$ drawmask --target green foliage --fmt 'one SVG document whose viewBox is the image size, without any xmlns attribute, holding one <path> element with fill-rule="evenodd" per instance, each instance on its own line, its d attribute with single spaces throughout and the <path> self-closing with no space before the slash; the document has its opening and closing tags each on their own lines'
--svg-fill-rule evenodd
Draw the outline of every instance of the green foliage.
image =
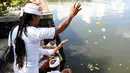
<svg viewBox="0 0 130 73">
<path fill-rule="evenodd" d="M 49 2 L 64 2 L 71 1 L 73 0 L 46 0 Z"/>
<path fill-rule="evenodd" d="M 5 6 L 16 6 L 22 3 L 25 3 L 29 0 L 0 0 L 0 7 L 3 3 L 4 5 Z"/>
<path fill-rule="evenodd" d="M 1 16 L 5 16 L 6 13 L 8 13 L 7 9 L 6 11 L 1 12 L 0 15 Z"/>
<path fill-rule="evenodd" d="M 0 0 L 0 16 L 4 16 L 7 12 L 8 13 L 7 7 L 14 7 L 19 5 L 20 4 L 25 3 L 29 0 Z"/>
</svg>

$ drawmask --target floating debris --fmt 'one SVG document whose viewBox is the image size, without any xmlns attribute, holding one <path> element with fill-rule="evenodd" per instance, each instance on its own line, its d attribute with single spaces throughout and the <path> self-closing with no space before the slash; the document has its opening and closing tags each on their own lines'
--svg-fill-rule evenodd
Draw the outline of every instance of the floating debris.
<svg viewBox="0 0 130 73">
<path fill-rule="evenodd" d="M 97 70 L 100 70 L 100 68 L 97 68 Z"/>
<path fill-rule="evenodd" d="M 86 43 L 88 43 L 88 40 L 86 40 Z"/>
<path fill-rule="evenodd" d="M 95 67 L 96 70 L 99 70 L 101 68 Z"/>
<path fill-rule="evenodd" d="M 83 66 L 83 63 L 81 63 L 81 66 Z"/>
<path fill-rule="evenodd" d="M 90 69 L 90 71 L 93 71 L 95 69 Z"/>
<path fill-rule="evenodd" d="M 102 28 L 102 32 L 105 32 L 107 30 L 104 28 Z"/>
<path fill-rule="evenodd" d="M 129 69 L 128 67 L 127 70 Z"/>
<path fill-rule="evenodd" d="M 103 39 L 106 39 L 106 36 L 103 36 Z"/>
<path fill-rule="evenodd" d="M 94 68 L 97 69 L 97 67 Z"/>
<path fill-rule="evenodd" d="M 89 63 L 87 66 L 89 70 L 90 68 L 90 70 L 93 69 L 93 65 Z"/>
<path fill-rule="evenodd" d="M 100 21 L 97 21 L 96 24 L 99 25 L 100 25 Z"/>
<path fill-rule="evenodd" d="M 98 66 L 98 64 L 95 65 Z"/>
<path fill-rule="evenodd" d="M 88 32 L 92 32 L 93 31 L 89 29 Z"/>
<path fill-rule="evenodd" d="M 87 66 L 90 71 L 97 70 L 101 69 L 99 68 L 95 66 L 95 67 L 91 64 L 89 62 L 88 66 Z M 97 63 L 96 65 L 98 65 Z"/>
<path fill-rule="evenodd" d="M 122 66 L 122 64 L 119 64 L 119 66 Z"/>
<path fill-rule="evenodd" d="M 111 68 L 108 68 L 108 70 L 111 70 Z"/>
<path fill-rule="evenodd" d="M 99 42 L 94 42 L 95 45 L 99 44 L 97 43 Z"/>
</svg>

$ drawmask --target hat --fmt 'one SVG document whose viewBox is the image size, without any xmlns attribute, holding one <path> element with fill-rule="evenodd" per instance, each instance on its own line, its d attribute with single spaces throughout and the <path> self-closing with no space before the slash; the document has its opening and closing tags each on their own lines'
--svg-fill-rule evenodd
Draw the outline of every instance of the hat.
<svg viewBox="0 0 130 73">
<path fill-rule="evenodd" d="M 60 63 L 60 61 L 59 57 L 56 57 L 52 58 L 49 62 L 50 69 L 51 68 L 57 67 Z"/>
<path fill-rule="evenodd" d="M 35 4 L 31 3 L 27 3 L 24 7 L 24 12 L 27 13 L 38 15 L 41 15 L 41 7 L 40 7 Z"/>
</svg>

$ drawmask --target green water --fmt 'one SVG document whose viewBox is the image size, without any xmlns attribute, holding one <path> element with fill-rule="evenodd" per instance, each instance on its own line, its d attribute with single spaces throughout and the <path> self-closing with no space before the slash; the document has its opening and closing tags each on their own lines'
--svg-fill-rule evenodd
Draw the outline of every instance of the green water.
<svg viewBox="0 0 130 73">
<path fill-rule="evenodd" d="M 82 6 L 82 10 L 80 12 L 73 20 L 70 25 L 66 30 L 66 31 L 60 34 L 61 38 L 64 39 L 68 39 L 69 41 L 64 47 L 64 48 L 66 55 L 67 60 L 66 65 L 72 68 L 73 73 L 130 73 L 130 26 L 130 14 L 129 16 L 130 10 L 130 1 L 128 0 L 93 0 L 92 2 L 88 2 L 88 1 L 81 2 Z M 55 3 L 51 3 L 48 5 L 53 14 L 54 19 L 55 21 L 56 26 L 57 25 L 67 16 L 69 12 L 69 8 L 72 4 L 72 2 L 62 3 L 57 2 Z M 94 68 L 95 67 L 101 68 L 99 70 L 93 69 L 95 70 L 91 71 L 87 68 L 87 66 L 89 63 L 93 64 Z M 95 65 L 98 64 L 98 66 Z"/>
</svg>

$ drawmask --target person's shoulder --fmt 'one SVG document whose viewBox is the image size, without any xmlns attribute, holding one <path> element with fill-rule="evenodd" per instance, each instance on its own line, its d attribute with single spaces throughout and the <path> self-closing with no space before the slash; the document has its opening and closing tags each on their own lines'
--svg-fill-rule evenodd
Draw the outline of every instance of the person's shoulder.
<svg viewBox="0 0 130 73">
<path fill-rule="evenodd" d="M 18 30 L 18 27 L 20 26 L 17 25 L 12 27 L 12 31 L 14 31 Z"/>
<path fill-rule="evenodd" d="M 29 28 L 33 28 L 33 29 L 37 27 L 31 26 L 26 27 Z"/>
<path fill-rule="evenodd" d="M 36 27 L 32 26 L 28 26 L 27 28 L 28 32 L 30 29 L 30 31 L 38 29 Z"/>
</svg>

